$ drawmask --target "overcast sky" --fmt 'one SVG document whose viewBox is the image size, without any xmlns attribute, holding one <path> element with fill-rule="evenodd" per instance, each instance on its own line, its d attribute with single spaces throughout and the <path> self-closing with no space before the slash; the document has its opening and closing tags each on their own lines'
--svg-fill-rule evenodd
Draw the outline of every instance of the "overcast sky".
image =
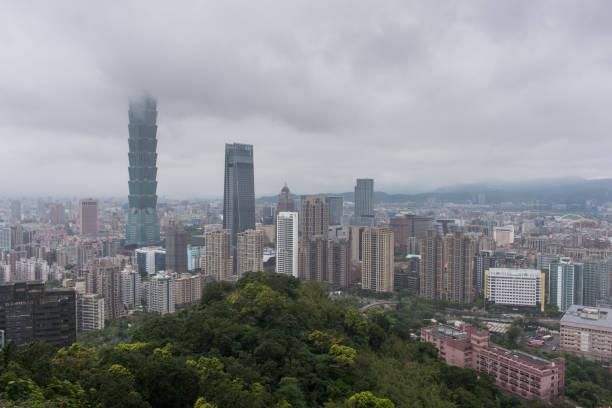
<svg viewBox="0 0 612 408">
<path fill-rule="evenodd" d="M 69 194 L 82 196 L 127 195 L 127 113 L 129 97 L 147 91 L 158 100 L 158 194 L 171 197 L 220 196 L 223 190 L 223 156 L 225 142 L 254 143 L 256 195 L 276 194 L 286 180 L 292 191 L 302 193 L 351 191 L 356 177 L 374 177 L 377 191 L 412 192 L 459 183 L 572 176 L 595 178 L 612 176 L 612 1 L 388 1 L 382 0 L 226 1 L 183 1 L 127 1 L 6 1 L 0 14 L 0 183 L 3 194 Z"/>
</svg>

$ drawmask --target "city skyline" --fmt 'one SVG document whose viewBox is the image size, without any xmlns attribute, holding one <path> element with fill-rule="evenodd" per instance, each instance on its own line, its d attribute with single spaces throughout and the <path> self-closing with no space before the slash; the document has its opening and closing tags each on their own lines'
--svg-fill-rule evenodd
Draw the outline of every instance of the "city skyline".
<svg viewBox="0 0 612 408">
<path fill-rule="evenodd" d="M 609 32 L 604 23 L 612 12 L 608 2 L 567 3 L 551 8 L 523 3 L 501 5 L 479 2 L 457 5 L 392 4 L 384 7 L 368 2 L 353 8 L 333 1 L 327 8 L 311 7 L 309 3 L 262 5 L 246 20 L 239 16 L 248 3 L 209 5 L 205 14 L 193 12 L 195 2 L 177 9 L 161 4 L 100 9 L 68 1 L 32 8 L 12 2 L 3 13 L 3 31 L 8 37 L 0 100 L 0 138 L 6 148 L 0 154 L 0 181 L 11 195 L 32 194 L 125 195 L 124 114 L 128 98 L 145 90 L 156 96 L 160 105 L 159 132 L 159 194 L 167 196 L 219 196 L 223 145 L 229 140 L 258 146 L 257 191 L 263 195 L 275 194 L 286 180 L 299 193 L 347 191 L 355 177 L 373 177 L 381 191 L 422 191 L 456 183 L 570 176 L 593 178 L 612 176 L 612 167 L 606 153 L 612 146 L 608 130 L 612 124 L 606 109 L 612 98 L 607 85 Z M 204 174 L 196 187 L 184 181 L 194 174 Z M 26 160 L 37 164 L 18 172 L 10 171 Z M 214 33 L 221 31 L 234 32 L 222 41 Z M 49 179 L 39 177 L 40 172 L 63 176 Z M 558 157 L 563 157 L 565 166 L 558 166 Z M 164 30 L 167 24 L 181 30 Z M 92 29 L 81 31 L 81 22 Z"/>
</svg>

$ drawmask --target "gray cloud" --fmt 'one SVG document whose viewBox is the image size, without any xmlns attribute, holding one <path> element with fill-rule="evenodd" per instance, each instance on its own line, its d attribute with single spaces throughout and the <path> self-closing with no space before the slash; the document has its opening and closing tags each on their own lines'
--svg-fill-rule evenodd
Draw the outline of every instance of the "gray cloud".
<svg viewBox="0 0 612 408">
<path fill-rule="evenodd" d="M 378 189 L 411 191 L 456 183 L 565 176 L 612 177 L 610 150 L 612 83 L 608 80 L 612 66 L 612 5 L 606 1 L 528 1 L 496 2 L 362 1 L 232 1 L 224 2 L 185 1 L 178 3 L 132 1 L 94 6 L 76 1 L 6 3 L 0 16 L 0 40 L 3 45 L 0 86 L 0 181 L 6 194 L 127 195 L 127 105 L 130 96 L 147 90 L 157 98 L 159 113 L 159 193 L 168 196 L 219 196 L 222 191 L 223 143 L 237 141 L 255 144 L 257 194 L 276 193 L 286 180 L 295 192 L 350 191 L 355 177 L 375 177 Z"/>
</svg>

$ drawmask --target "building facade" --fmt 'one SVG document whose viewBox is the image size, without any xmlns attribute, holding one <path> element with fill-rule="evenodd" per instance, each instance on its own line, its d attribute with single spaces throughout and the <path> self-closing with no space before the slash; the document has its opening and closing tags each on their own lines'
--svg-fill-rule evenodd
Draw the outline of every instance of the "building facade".
<svg viewBox="0 0 612 408">
<path fill-rule="evenodd" d="M 175 297 L 176 295 L 175 280 L 174 276 L 165 272 L 161 272 L 151 277 L 148 285 L 147 296 L 147 310 L 153 313 L 157 313 L 162 315 L 175 312 Z"/>
<path fill-rule="evenodd" d="M 78 304 L 77 308 L 78 312 L 78 331 L 81 332 L 95 331 L 104 329 L 105 325 L 105 314 L 104 299 L 101 295 L 95 294 L 77 294 Z"/>
<path fill-rule="evenodd" d="M 98 232 L 98 213 L 99 209 L 97 200 L 90 198 L 85 199 L 81 199 L 79 203 L 79 230 L 81 235 L 89 236 L 93 237 L 97 236 Z"/>
<path fill-rule="evenodd" d="M 498 304 L 522 307 L 529 307 L 538 308 L 543 312 L 545 301 L 545 273 L 536 269 L 490 268 L 485 274 L 485 297 L 488 301 Z"/>
<path fill-rule="evenodd" d="M 188 272 L 187 257 L 187 249 L 189 241 L 189 235 L 182 224 L 178 224 L 176 221 L 172 220 L 169 223 L 165 233 L 166 247 L 166 271 L 180 274 Z"/>
<path fill-rule="evenodd" d="M 573 305 L 566 312 L 560 322 L 560 350 L 585 357 L 594 360 L 608 363 L 612 363 L 612 309 L 601 307 L 597 308 Z"/>
<path fill-rule="evenodd" d="M 496 386 L 502 390 L 527 400 L 540 400 L 548 402 L 554 402 L 563 398 L 565 385 L 565 361 L 561 359 L 548 360 L 519 351 L 506 349 L 490 344 L 488 330 L 479 330 L 470 326 L 457 327 L 441 325 L 430 327 L 421 328 L 421 341 L 432 344 L 439 352 L 439 356 L 449 365 L 472 369 L 490 376 Z"/>
<path fill-rule="evenodd" d="M 374 224 L 374 179 L 357 179 L 354 191 L 354 215 L 353 224 L 360 225 L 373 226 Z"/>
<path fill-rule="evenodd" d="M 253 145 L 233 143 L 225 145 L 224 201 L 223 208 L 223 229 L 230 231 L 232 245 L 236 245 L 237 234 L 245 231 L 249 229 L 255 229 L 255 203 L 254 180 L 254 170 Z"/>
<path fill-rule="evenodd" d="M 126 230 L 126 243 L 139 246 L 154 245 L 160 241 L 160 232 L 159 217 L 157 211 L 157 140 L 157 116 L 156 101 L 148 95 L 137 100 L 131 101 L 128 114 L 129 118 L 129 137 L 128 141 L 129 147 L 129 184 L 129 205 L 128 220 Z"/>
<path fill-rule="evenodd" d="M 263 259 L 264 237 L 264 232 L 261 230 L 248 230 L 238 234 L 237 239 L 236 255 L 237 269 L 237 275 L 239 277 L 248 272 L 252 272 L 263 271 Z"/>
<path fill-rule="evenodd" d="M 392 292 L 394 281 L 394 240 L 393 233 L 389 228 L 383 227 L 370 227 L 365 229 L 362 234 L 362 288 L 373 290 L 377 292 Z"/>
<path fill-rule="evenodd" d="M 166 250 L 160 247 L 147 247 L 143 248 L 135 249 L 135 253 L 137 268 L 139 273 L 144 276 L 149 275 L 153 275 L 166 269 Z"/>
<path fill-rule="evenodd" d="M 329 212 L 329 225 L 341 225 L 343 216 L 344 215 L 343 210 L 343 196 L 326 196 L 326 202 Z"/>
<path fill-rule="evenodd" d="M 231 236 L 228 230 L 217 230 L 205 234 L 206 250 L 206 254 L 204 258 L 203 272 L 205 276 L 210 276 L 217 280 L 231 280 L 233 276 L 231 249 Z"/>
<path fill-rule="evenodd" d="M 276 264 L 275 269 L 277 273 L 283 273 L 291 276 L 298 277 L 298 231 L 299 227 L 298 220 L 298 212 L 281 212 L 277 214 L 276 227 L 277 225 L 276 234 L 277 238 L 276 247 Z"/>
</svg>

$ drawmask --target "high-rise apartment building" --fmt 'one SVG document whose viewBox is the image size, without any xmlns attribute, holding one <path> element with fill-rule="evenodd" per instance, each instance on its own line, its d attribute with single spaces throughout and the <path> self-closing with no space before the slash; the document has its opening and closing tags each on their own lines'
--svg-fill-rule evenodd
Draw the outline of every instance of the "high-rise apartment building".
<svg viewBox="0 0 612 408">
<path fill-rule="evenodd" d="M 329 225 L 329 210 L 324 196 L 312 195 L 302 196 L 300 214 L 299 218 L 300 224 L 300 237 L 304 242 L 318 236 L 327 237 Z"/>
<path fill-rule="evenodd" d="M 203 284 L 202 275 L 197 274 L 193 275 L 186 273 L 175 278 L 175 304 L 178 306 L 187 305 L 199 302 L 202 296 Z"/>
<path fill-rule="evenodd" d="M 65 209 L 63 204 L 59 203 L 51 203 L 49 207 L 49 220 L 52 225 L 63 225 L 65 222 Z"/>
<path fill-rule="evenodd" d="M 139 99 L 130 102 L 129 113 L 129 140 L 129 206 L 128 221 L 126 229 L 126 243 L 140 246 L 157 244 L 160 240 L 160 232 L 159 219 L 157 211 L 157 155 L 156 151 L 157 145 L 157 116 L 156 101 L 148 95 Z"/>
<path fill-rule="evenodd" d="M 444 261 L 444 241 L 442 236 L 434 230 L 429 230 L 424 239 L 420 241 L 421 259 L 419 266 L 420 270 L 420 296 L 430 300 L 439 299 L 442 291 L 444 278 L 443 271 L 445 266 Z"/>
<path fill-rule="evenodd" d="M 474 260 L 476 249 L 476 241 L 473 237 L 459 232 L 446 235 L 444 239 L 445 243 L 446 277 L 446 300 L 458 303 L 473 303 L 476 298 L 476 294 L 474 282 Z"/>
<path fill-rule="evenodd" d="M 189 238 L 189 234 L 184 228 L 182 224 L 178 224 L 175 220 L 171 220 L 168 225 L 165 235 L 166 245 L 166 271 L 181 274 L 187 272 L 187 250 Z"/>
<path fill-rule="evenodd" d="M 249 229 L 255 229 L 255 203 L 254 180 L 254 170 L 253 147 L 252 145 L 234 143 L 225 145 L 224 201 L 223 214 L 223 229 L 230 231 L 232 245 L 236 245 L 237 234 L 245 231 Z"/>
<path fill-rule="evenodd" d="M 141 306 L 142 294 L 142 285 L 141 276 L 139 272 L 135 270 L 130 266 L 126 266 L 121 272 L 121 297 L 123 305 L 128 309 L 132 309 Z"/>
<path fill-rule="evenodd" d="M 206 254 L 204 258 L 203 273 L 206 276 L 211 276 L 218 280 L 229 280 L 233 279 L 232 259 L 231 250 L 231 236 L 229 231 L 225 230 L 217 230 L 205 234 Z"/>
<path fill-rule="evenodd" d="M 357 179 L 354 191 L 354 211 L 353 224 L 358 225 L 365 225 L 369 226 L 374 225 L 374 209 L 373 205 L 374 195 L 374 179 Z"/>
<path fill-rule="evenodd" d="M 148 285 L 147 296 L 147 310 L 153 313 L 157 313 L 162 315 L 175 312 L 175 297 L 176 293 L 175 282 L 175 277 L 171 274 L 161 272 L 151 277 Z"/>
<path fill-rule="evenodd" d="M 343 196 L 326 196 L 326 202 L 329 212 L 329 225 L 342 225 L 343 209 Z"/>
<path fill-rule="evenodd" d="M 1 223 L 3 224 L 0 224 L 0 252 L 9 251 L 12 249 L 12 242 L 11 244 L 12 233 L 10 225 L 5 223 Z"/>
<path fill-rule="evenodd" d="M 300 240 L 298 249 L 299 253 L 298 258 L 298 275 L 301 280 L 311 280 L 321 282 L 328 282 L 327 269 L 328 264 L 327 257 L 328 242 L 326 236 L 317 235 L 305 240 Z"/>
<path fill-rule="evenodd" d="M 101 295 L 95 294 L 77 294 L 78 306 L 77 305 L 78 314 L 78 331 L 81 332 L 95 331 L 104 329 L 105 325 L 105 314 L 104 299 Z"/>
<path fill-rule="evenodd" d="M 347 288 L 350 284 L 351 261 L 350 250 L 350 243 L 348 239 L 338 239 L 336 240 L 328 240 L 327 253 L 327 274 L 328 282 L 332 284 L 334 288 Z"/>
<path fill-rule="evenodd" d="M 475 288 L 478 294 L 482 294 L 484 292 L 486 284 L 485 283 L 485 272 L 491 268 L 495 267 L 496 265 L 494 253 L 492 250 L 479 250 L 475 258 Z"/>
<path fill-rule="evenodd" d="M 377 292 L 392 292 L 394 280 L 394 240 L 393 233 L 388 227 L 371 227 L 364 229 L 362 235 L 362 288 L 373 290 Z"/>
<path fill-rule="evenodd" d="M 47 289 L 42 282 L 18 282 L 0 284 L 0 332 L 4 332 L 5 343 L 12 342 L 18 345 L 27 344 L 36 341 L 42 341 L 58 347 L 68 346 L 76 341 L 77 316 L 76 311 L 76 294 L 74 289 Z"/>
<path fill-rule="evenodd" d="M 597 306 L 598 303 L 604 301 L 609 298 L 610 294 L 609 289 L 610 281 L 611 265 L 609 261 L 597 260 L 599 261 L 590 261 L 584 262 L 583 273 L 583 288 L 582 305 L 587 306 Z"/>
<path fill-rule="evenodd" d="M 263 271 L 263 259 L 264 237 L 264 232 L 261 230 L 248 230 L 238 234 L 237 239 L 236 255 L 237 269 L 237 275 L 239 277 L 248 272 L 252 272 Z"/>
<path fill-rule="evenodd" d="M 98 233 L 98 201 L 91 198 L 81 199 L 79 205 L 79 226 L 80 234 L 82 235 L 95 237 Z"/>
<path fill-rule="evenodd" d="M 121 273 L 122 267 L 116 263 L 113 259 L 101 258 L 92 263 L 89 268 L 89 273 L 93 280 L 94 290 L 88 291 L 99 294 L 103 296 L 105 304 L 105 319 L 112 320 L 119 318 L 125 314 L 125 310 L 123 305 L 122 290 L 122 282 Z"/>
<path fill-rule="evenodd" d="M 276 248 L 276 272 L 298 277 L 298 213 L 294 212 L 281 212 L 277 214 L 276 227 L 276 233 L 277 237 Z"/>
<path fill-rule="evenodd" d="M 556 305 L 560 312 L 565 312 L 571 306 L 575 304 L 580 306 L 583 302 L 583 277 L 584 265 L 581 263 L 574 263 L 568 258 L 562 258 L 557 262 L 551 263 L 549 267 L 549 276 L 548 283 L 549 303 Z"/>
</svg>

